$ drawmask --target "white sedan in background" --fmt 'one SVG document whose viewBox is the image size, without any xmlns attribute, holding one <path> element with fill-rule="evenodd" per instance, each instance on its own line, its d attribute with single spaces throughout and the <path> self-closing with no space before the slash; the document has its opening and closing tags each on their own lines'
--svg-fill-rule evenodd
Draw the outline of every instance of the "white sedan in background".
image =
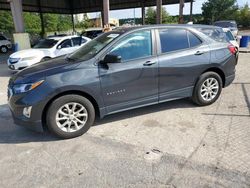
<svg viewBox="0 0 250 188">
<path fill-rule="evenodd" d="M 36 45 L 31 49 L 22 50 L 15 53 L 11 54 L 8 60 L 8 65 L 9 69 L 14 70 L 20 70 L 27 67 L 40 62 L 43 61 L 50 60 L 48 59 L 53 58 L 72 53 L 78 49 L 82 46 L 88 43 L 91 39 L 88 38 L 83 36 L 62 36 L 64 37 L 57 36 L 53 36 L 55 37 L 50 37 L 42 40 Z"/>
<path fill-rule="evenodd" d="M 237 35 L 235 38 L 232 32 L 229 28 L 223 28 L 223 32 L 225 33 L 227 38 L 231 44 L 235 46 L 237 49 L 238 51 L 239 49 L 239 45 L 237 39 Z"/>
</svg>

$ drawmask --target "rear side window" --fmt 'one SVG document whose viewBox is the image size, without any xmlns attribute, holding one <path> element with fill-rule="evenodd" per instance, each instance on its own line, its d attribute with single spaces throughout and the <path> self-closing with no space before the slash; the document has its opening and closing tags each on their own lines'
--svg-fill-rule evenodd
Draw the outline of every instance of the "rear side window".
<svg viewBox="0 0 250 188">
<path fill-rule="evenodd" d="M 188 31 L 188 35 L 190 46 L 191 48 L 197 46 L 201 44 L 202 42 L 199 38 L 192 33 Z"/>
<path fill-rule="evenodd" d="M 189 48 L 189 42 L 187 36 L 187 31 L 184 29 L 165 29 L 163 30 L 159 30 L 161 46 L 162 53 L 165 53 L 173 51 L 185 49 Z"/>
<path fill-rule="evenodd" d="M 3 36 L 0 36 L 0 40 L 5 40 L 7 39 Z"/>
<path fill-rule="evenodd" d="M 82 38 L 83 37 L 74 37 L 73 39 L 72 37 L 73 45 L 74 46 L 80 46 L 82 41 L 81 42 Z"/>
</svg>

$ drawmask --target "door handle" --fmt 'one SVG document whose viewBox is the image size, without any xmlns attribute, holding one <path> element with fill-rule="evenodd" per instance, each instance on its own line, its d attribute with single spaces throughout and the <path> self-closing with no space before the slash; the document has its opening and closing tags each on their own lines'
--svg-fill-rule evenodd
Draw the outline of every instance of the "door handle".
<svg viewBox="0 0 250 188">
<path fill-rule="evenodd" d="M 198 51 L 193 55 L 201 55 L 205 53 L 205 51 Z"/>
<path fill-rule="evenodd" d="M 157 63 L 155 62 L 157 61 L 147 61 L 142 65 L 146 66 L 150 66 Z"/>
</svg>

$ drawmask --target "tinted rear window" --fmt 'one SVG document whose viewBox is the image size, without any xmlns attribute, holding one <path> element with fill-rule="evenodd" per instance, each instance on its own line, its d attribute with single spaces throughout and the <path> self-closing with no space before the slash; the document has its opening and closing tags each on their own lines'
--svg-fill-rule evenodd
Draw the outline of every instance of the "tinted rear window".
<svg viewBox="0 0 250 188">
<path fill-rule="evenodd" d="M 159 30 L 160 38 L 162 53 L 164 53 L 189 48 L 189 44 L 187 36 L 187 31 L 183 29 L 166 29 L 162 30 Z"/>
</svg>

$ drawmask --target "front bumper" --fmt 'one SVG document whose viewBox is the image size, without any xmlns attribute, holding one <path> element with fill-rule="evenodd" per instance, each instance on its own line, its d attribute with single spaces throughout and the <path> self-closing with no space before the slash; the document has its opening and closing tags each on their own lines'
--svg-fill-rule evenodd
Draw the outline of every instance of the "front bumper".
<svg viewBox="0 0 250 188">
<path fill-rule="evenodd" d="M 10 94 L 10 91 L 8 91 L 8 103 L 13 119 L 15 124 L 26 127 L 26 128 L 40 132 L 43 132 L 44 130 L 42 122 L 42 118 L 43 110 L 45 106 L 45 103 L 41 100 L 37 100 L 39 101 L 34 100 L 33 97 L 35 95 L 37 96 L 37 94 L 28 93 L 15 95 Z M 29 107 L 32 106 L 32 109 L 29 118 L 24 115 L 23 112 L 24 108 Z"/>
</svg>

